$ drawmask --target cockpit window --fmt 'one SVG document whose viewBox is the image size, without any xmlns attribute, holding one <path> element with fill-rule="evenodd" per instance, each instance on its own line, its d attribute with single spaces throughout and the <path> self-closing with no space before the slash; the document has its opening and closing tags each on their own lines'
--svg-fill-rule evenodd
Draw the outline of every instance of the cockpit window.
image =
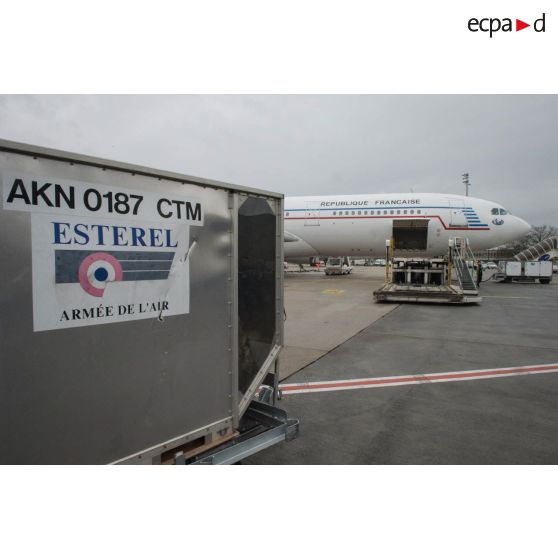
<svg viewBox="0 0 558 558">
<path fill-rule="evenodd" d="M 492 208 L 491 213 L 493 215 L 507 215 L 511 213 L 502 208 Z"/>
</svg>

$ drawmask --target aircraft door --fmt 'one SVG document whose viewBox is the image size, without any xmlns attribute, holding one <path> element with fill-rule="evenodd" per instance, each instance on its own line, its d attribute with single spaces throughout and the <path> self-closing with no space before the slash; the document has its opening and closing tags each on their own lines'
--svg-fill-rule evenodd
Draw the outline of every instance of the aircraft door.
<svg viewBox="0 0 558 558">
<path fill-rule="evenodd" d="M 428 233 L 429 219 L 394 219 L 392 231 L 393 245 L 394 249 L 400 251 L 413 251 L 415 250 L 422 251 L 427 249 L 428 239 Z"/>
<path fill-rule="evenodd" d="M 467 227 L 468 223 L 464 212 L 465 203 L 461 200 L 449 199 L 450 211 L 450 227 Z"/>
<path fill-rule="evenodd" d="M 305 219 L 304 226 L 320 226 L 320 213 L 318 207 L 318 202 L 306 202 Z"/>
</svg>

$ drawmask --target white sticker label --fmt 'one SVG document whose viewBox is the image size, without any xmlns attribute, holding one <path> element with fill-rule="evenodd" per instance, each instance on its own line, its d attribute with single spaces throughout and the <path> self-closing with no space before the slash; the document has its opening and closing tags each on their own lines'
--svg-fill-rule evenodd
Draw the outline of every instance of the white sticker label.
<svg viewBox="0 0 558 558">
<path fill-rule="evenodd" d="M 203 224 L 203 210 L 201 202 L 191 198 L 74 182 L 64 180 L 32 178 L 6 173 L 3 177 L 4 209 L 32 212 L 31 225 L 34 331 L 40 331 L 143 319 L 163 319 L 168 316 L 189 313 L 189 272 L 190 226 Z"/>
<path fill-rule="evenodd" d="M 54 215 L 78 215 L 115 218 L 123 218 L 153 221 L 163 223 L 178 223 L 189 222 L 190 224 L 203 225 L 202 202 L 188 197 L 152 192 L 143 192 L 97 184 L 62 179 L 33 177 L 6 172 L 3 176 L 3 209 L 21 211 L 42 212 Z"/>
</svg>

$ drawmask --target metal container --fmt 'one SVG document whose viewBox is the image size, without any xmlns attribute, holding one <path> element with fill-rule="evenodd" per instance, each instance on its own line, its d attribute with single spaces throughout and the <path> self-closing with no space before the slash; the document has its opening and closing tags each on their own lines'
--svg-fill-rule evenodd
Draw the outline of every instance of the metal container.
<svg viewBox="0 0 558 558">
<path fill-rule="evenodd" d="M 512 277 L 520 277 L 522 274 L 522 267 L 521 262 L 508 261 L 505 265 L 505 271 L 507 276 Z"/>
<path fill-rule="evenodd" d="M 194 177 L 0 140 L 0 172 L 3 193 L 0 214 L 0 265 L 3 280 L 0 298 L 0 463 L 159 463 L 179 449 L 196 453 L 231 437 L 266 373 L 272 367 L 283 341 L 283 266 L 282 195 Z"/>
<path fill-rule="evenodd" d="M 534 261 L 530 262 L 524 262 L 525 270 L 525 276 L 530 277 L 552 277 L 552 263 L 549 261 Z"/>
</svg>

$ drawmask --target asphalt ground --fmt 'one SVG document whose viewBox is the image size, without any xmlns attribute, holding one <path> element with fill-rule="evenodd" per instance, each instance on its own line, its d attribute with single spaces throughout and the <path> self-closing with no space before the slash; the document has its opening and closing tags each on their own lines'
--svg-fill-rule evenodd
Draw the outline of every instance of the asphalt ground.
<svg viewBox="0 0 558 558">
<path fill-rule="evenodd" d="M 304 266 L 305 272 L 298 272 L 299 265 L 290 265 L 284 279 L 285 309 L 286 314 L 284 347 L 279 360 L 280 379 L 284 379 L 323 356 L 387 313 L 393 310 L 393 306 L 371 304 L 372 292 L 383 284 L 385 271 L 383 267 L 373 267 L 355 266 L 352 274 L 343 276 L 325 276 L 323 269 L 319 271 L 309 266 Z"/>
<path fill-rule="evenodd" d="M 300 437 L 291 442 L 279 444 L 245 460 L 248 464 L 558 464 L 558 373 L 443 383 L 427 383 L 376 388 L 286 395 L 279 404 L 300 421 Z M 286 383 L 341 380 L 558 363 L 558 280 L 550 285 L 484 283 L 481 289 L 483 304 L 472 306 L 403 304 L 288 379 Z"/>
</svg>

